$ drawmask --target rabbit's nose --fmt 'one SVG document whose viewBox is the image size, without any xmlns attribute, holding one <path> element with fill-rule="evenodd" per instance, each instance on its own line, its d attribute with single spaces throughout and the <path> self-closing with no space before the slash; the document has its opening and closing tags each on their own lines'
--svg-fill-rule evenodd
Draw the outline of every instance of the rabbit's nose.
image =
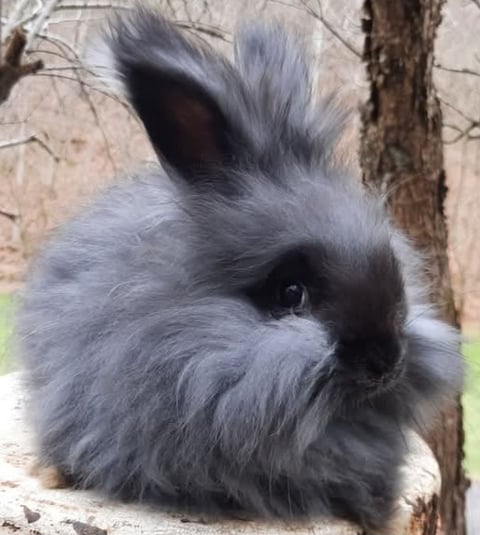
<svg viewBox="0 0 480 535">
<path fill-rule="evenodd" d="M 386 378 L 391 375 L 401 362 L 403 358 L 403 346 L 398 337 L 390 336 L 384 336 L 372 338 L 359 338 L 341 342 L 339 345 L 338 357 L 343 365 L 355 370 L 369 379 L 379 381 Z"/>
</svg>

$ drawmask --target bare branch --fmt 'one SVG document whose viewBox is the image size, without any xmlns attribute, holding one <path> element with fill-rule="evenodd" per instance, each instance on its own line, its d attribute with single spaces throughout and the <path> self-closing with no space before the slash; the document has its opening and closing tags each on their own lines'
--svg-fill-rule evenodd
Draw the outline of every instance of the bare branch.
<svg viewBox="0 0 480 535">
<path fill-rule="evenodd" d="M 48 0 L 39 14 L 34 21 L 32 27 L 29 32 L 28 37 L 27 44 L 27 48 L 30 48 L 33 41 L 36 37 L 38 33 L 43 30 L 48 20 L 51 16 L 56 7 L 60 0 Z"/>
<path fill-rule="evenodd" d="M 20 79 L 28 75 L 38 72 L 44 65 L 41 60 L 37 60 L 30 63 L 21 64 L 21 60 L 27 43 L 26 35 L 22 29 L 16 28 L 12 34 L 7 45 L 4 58 L 0 58 L 0 104 L 6 101 L 10 94 L 12 89 Z"/>
<path fill-rule="evenodd" d="M 35 54 L 49 55 L 57 57 L 57 58 L 66 59 L 65 54 L 63 51 L 57 51 L 49 50 L 44 48 L 36 47 L 34 51 L 26 51 L 25 54 L 27 56 Z M 44 71 L 49 69 L 43 69 Z"/>
<path fill-rule="evenodd" d="M 324 15 L 321 0 L 317 0 L 318 11 L 313 10 L 306 2 L 305 0 L 300 0 L 301 4 L 303 7 L 302 11 L 304 11 L 317 20 L 325 27 L 327 31 L 331 34 L 353 54 L 360 59 L 362 56 L 361 52 L 352 44 L 341 35 L 335 28 L 332 23 L 328 21 Z M 281 0 L 271 0 L 272 2 L 289 7 L 299 8 Z"/>
<path fill-rule="evenodd" d="M 468 123 L 464 128 L 450 123 L 444 123 L 444 127 L 455 131 L 457 134 L 450 139 L 444 141 L 445 144 L 453 144 L 463 139 L 467 141 L 475 140 L 480 138 L 480 134 L 473 134 L 472 132 L 480 128 L 480 119 L 473 118 L 466 115 L 463 111 L 444 99 L 439 97 L 440 102 L 445 106 L 452 110 L 464 120 Z"/>
<path fill-rule="evenodd" d="M 448 124 L 444 124 L 443 126 L 454 130 L 459 133 L 451 139 L 447 140 L 443 140 L 445 144 L 453 144 L 463 139 L 469 141 L 473 140 L 480 139 L 480 134 L 476 135 L 471 133 L 474 129 L 480 128 L 480 121 L 472 121 L 466 128 L 462 130 L 462 129 L 455 125 Z"/>
<path fill-rule="evenodd" d="M 458 68 L 460 69 L 442 66 L 442 65 L 438 63 L 434 65 L 434 67 L 440 70 L 456 74 L 462 74 L 480 77 L 480 71 L 476 71 L 466 68 Z"/>
<path fill-rule="evenodd" d="M 4 217 L 10 220 L 12 223 L 16 223 L 20 218 L 21 217 L 17 214 L 11 213 L 11 212 L 0 209 L 0 216 Z"/>
<path fill-rule="evenodd" d="M 99 93 L 115 101 L 121 105 L 131 114 L 131 109 L 126 102 L 119 98 L 111 92 L 91 84 L 85 80 L 82 80 L 82 84 L 87 87 L 91 90 Z M 53 72 L 45 72 L 41 72 L 36 75 L 42 77 L 48 77 L 78 83 L 78 79 L 68 76 L 60 74 Z M 136 117 L 136 115 L 133 116 Z"/>
<path fill-rule="evenodd" d="M 335 37 L 352 53 L 359 58 L 363 57 L 362 56 L 361 52 L 355 48 L 353 44 L 349 43 L 334 27 L 325 17 L 323 13 L 323 9 L 322 5 L 321 0 L 317 0 L 318 9 L 318 13 L 317 13 L 309 8 L 311 14 L 320 21 L 329 32 Z M 306 5 L 305 0 L 301 0 L 302 4 Z"/>
<path fill-rule="evenodd" d="M 103 138 L 108 158 L 115 172 L 117 172 L 117 167 L 114 159 L 112 153 L 109 141 L 106 133 L 101 123 L 100 118 L 90 93 L 88 89 L 91 89 L 89 85 L 81 78 L 81 71 L 77 70 L 73 70 L 73 74 L 76 78 L 83 96 L 87 103 L 89 107 L 94 119 L 97 126 Z"/>
<path fill-rule="evenodd" d="M 69 71 L 84 71 L 86 70 L 84 66 L 82 65 L 62 65 L 60 66 L 54 66 L 46 68 L 43 69 L 42 72 L 50 72 Z"/>
<path fill-rule="evenodd" d="M 469 122 L 476 122 L 476 120 L 468 116 L 461 110 L 457 107 L 439 96 L 438 98 L 441 103 L 452 110 L 459 115 L 464 119 Z"/>
<path fill-rule="evenodd" d="M 213 26 L 204 25 L 194 22 L 189 22 L 175 21 L 175 25 L 183 29 L 191 30 L 198 33 L 207 35 L 207 36 L 224 41 L 225 42 L 230 42 L 230 39 L 227 40 L 226 33 L 219 29 Z"/>
<path fill-rule="evenodd" d="M 21 25 L 21 20 L 24 16 L 25 9 L 31 0 L 21 0 L 18 2 L 14 3 L 14 8 L 10 18 L 5 25 L 4 32 L 4 38 L 7 39 L 12 31 L 13 32 L 14 28 Z"/>
<path fill-rule="evenodd" d="M 58 35 L 50 34 L 38 33 L 37 37 L 50 43 L 54 45 L 64 54 L 67 59 L 70 59 L 67 54 L 69 53 L 80 63 L 80 57 L 78 53 L 72 45 L 67 41 Z"/>
<path fill-rule="evenodd" d="M 68 4 L 63 2 L 55 8 L 55 12 L 61 11 L 84 10 L 103 10 L 115 8 L 113 9 L 117 10 L 131 10 L 132 6 L 125 5 L 121 4 L 117 4 L 110 2 L 90 2 L 89 0 L 85 0 L 80 3 L 72 3 Z"/>
<path fill-rule="evenodd" d="M 61 160 L 46 143 L 35 135 L 31 134 L 33 135 L 28 136 L 28 137 L 16 139 L 11 140 L 0 143 L 0 149 L 9 148 L 13 147 L 27 144 L 32 143 L 36 143 L 44 150 L 49 153 L 49 155 L 57 162 Z"/>
</svg>

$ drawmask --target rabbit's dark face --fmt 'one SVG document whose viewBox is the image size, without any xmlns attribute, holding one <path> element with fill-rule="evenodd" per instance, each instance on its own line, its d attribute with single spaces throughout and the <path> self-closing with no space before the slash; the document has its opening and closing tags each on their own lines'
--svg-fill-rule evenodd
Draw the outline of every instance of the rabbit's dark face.
<svg viewBox="0 0 480 535">
<path fill-rule="evenodd" d="M 248 292 L 249 297 L 266 315 L 279 322 L 290 315 L 316 320 L 323 326 L 334 351 L 329 357 L 330 379 L 340 391 L 354 402 L 383 391 L 401 376 L 404 364 L 405 342 L 403 326 L 406 315 L 402 278 L 392 251 L 383 243 L 381 251 L 364 252 L 364 260 L 360 263 L 348 263 L 348 251 L 329 250 L 319 242 L 289 252 L 279 259 L 271 272 Z M 323 369 L 314 388 L 320 390 L 324 385 Z M 292 339 L 291 357 L 295 359 L 295 347 Z"/>
<path fill-rule="evenodd" d="M 351 179 L 338 177 L 332 182 L 304 170 L 301 179 L 287 172 L 275 182 L 263 178 L 234 199 L 208 195 L 200 200 L 195 195 L 192 210 L 197 227 L 196 244 L 191 248 L 199 255 L 191 263 L 202 270 L 191 278 L 198 282 L 198 291 L 216 294 L 228 300 L 242 302 L 255 310 L 260 322 L 276 327 L 281 334 L 277 347 L 272 343 L 268 350 L 281 361 L 286 352 L 293 363 L 298 359 L 305 364 L 305 378 L 301 372 L 292 381 L 301 381 L 312 399 L 323 389 L 337 399 L 354 404 L 386 391 L 400 379 L 404 371 L 407 342 L 404 326 L 407 316 L 407 306 L 402 272 L 391 243 L 391 231 L 379 203 L 364 194 Z M 285 337 L 293 323 L 295 327 L 291 337 Z M 312 336 L 312 324 L 318 328 L 317 336 Z M 243 183 L 253 182 L 253 178 L 245 177 Z"/>
<path fill-rule="evenodd" d="M 349 252 L 317 243 L 290 252 L 280 259 L 271 274 L 249 293 L 255 304 L 278 321 L 290 314 L 314 319 L 324 327 L 330 342 L 335 349 L 331 357 L 333 373 L 332 379 L 345 394 L 357 400 L 382 391 L 398 379 L 403 369 L 405 346 L 403 329 L 406 312 L 402 278 L 394 254 L 386 243 L 381 243 L 381 248 L 361 252 L 362 261 L 351 262 Z M 320 378 L 318 388 L 322 388 Z"/>
</svg>

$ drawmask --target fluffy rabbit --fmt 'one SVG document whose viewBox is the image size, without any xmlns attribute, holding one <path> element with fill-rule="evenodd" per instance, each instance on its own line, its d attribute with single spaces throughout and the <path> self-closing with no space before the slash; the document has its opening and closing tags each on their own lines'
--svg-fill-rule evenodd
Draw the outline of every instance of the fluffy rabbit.
<svg viewBox="0 0 480 535">
<path fill-rule="evenodd" d="M 390 225 L 381 203 L 334 163 L 331 155 L 343 119 L 328 102 L 314 102 L 306 54 L 300 41 L 276 26 L 249 25 L 236 35 L 234 64 L 185 37 L 156 13 L 138 7 L 131 15 L 114 19 L 104 37 L 102 63 L 110 63 L 144 126 L 163 166 L 111 187 L 84 212 L 62 227 L 35 262 L 19 309 L 19 336 L 32 394 L 31 412 L 38 438 L 41 463 L 56 467 L 79 487 L 98 488 L 117 498 L 140 500 L 217 515 L 236 513 L 278 517 L 332 515 L 353 520 L 365 528 L 384 527 L 394 508 L 404 448 L 403 428 L 430 423 L 441 406 L 461 389 L 463 370 L 457 332 L 435 318 L 419 289 L 417 261 L 405 239 Z"/>
</svg>

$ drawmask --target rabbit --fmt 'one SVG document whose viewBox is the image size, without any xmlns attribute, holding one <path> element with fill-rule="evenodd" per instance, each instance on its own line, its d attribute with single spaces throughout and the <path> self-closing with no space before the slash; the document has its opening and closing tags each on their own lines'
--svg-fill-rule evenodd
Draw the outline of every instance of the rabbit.
<svg viewBox="0 0 480 535">
<path fill-rule="evenodd" d="M 115 77 L 144 126 L 160 163 L 110 186 L 76 216 L 56 230 L 31 267 L 18 311 L 18 337 L 31 395 L 29 414 L 36 433 L 40 463 L 56 468 L 78 488 L 93 488 L 120 500 L 156 503 L 157 507 L 223 517 L 243 515 L 253 518 L 307 519 L 337 517 L 357 523 L 364 529 L 383 529 L 393 516 L 400 485 L 400 469 L 406 451 L 405 430 L 426 428 L 462 389 L 463 373 L 459 333 L 439 319 L 426 297 L 422 260 L 405 237 L 390 221 L 381 196 L 366 190 L 351 170 L 344 168 L 334 152 L 347 117 L 334 99 L 314 96 L 309 54 L 304 40 L 278 24 L 254 23 L 242 26 L 236 34 L 232 62 L 183 33 L 154 10 L 137 6 L 129 15 L 114 15 L 97 48 L 97 67 Z"/>
</svg>

